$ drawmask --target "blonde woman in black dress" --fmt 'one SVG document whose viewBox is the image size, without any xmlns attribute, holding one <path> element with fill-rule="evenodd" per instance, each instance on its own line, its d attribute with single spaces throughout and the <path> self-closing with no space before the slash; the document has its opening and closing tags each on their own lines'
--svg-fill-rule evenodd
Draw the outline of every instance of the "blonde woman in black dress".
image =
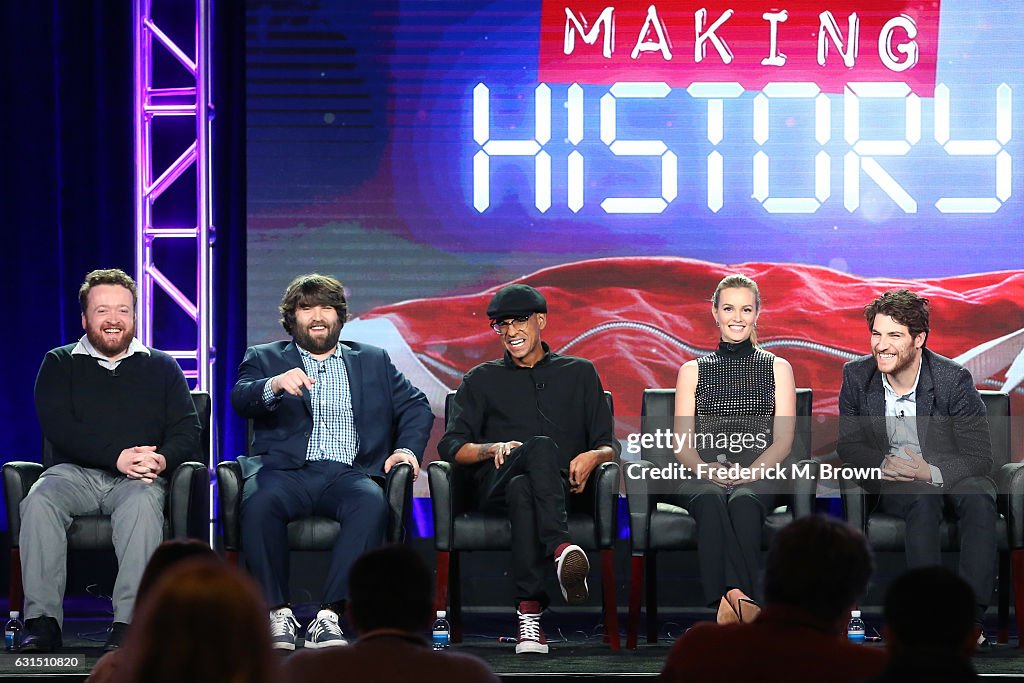
<svg viewBox="0 0 1024 683">
<path fill-rule="evenodd" d="M 752 596 L 758 593 L 762 528 L 766 516 L 774 509 L 782 482 L 761 477 L 790 454 L 795 426 L 795 384 L 791 364 L 758 347 L 756 332 L 761 303 L 756 282 L 737 273 L 721 280 L 712 297 L 712 312 L 721 338 L 717 351 L 683 364 L 678 373 L 675 398 L 676 433 L 690 437 L 675 456 L 696 478 L 684 481 L 678 490 L 678 503 L 689 511 L 697 523 L 699 564 L 706 603 L 718 606 L 718 622 L 751 621 L 760 611 Z M 743 470 L 728 472 L 731 465 L 739 465 Z M 717 467 L 698 467 L 711 462 Z"/>
</svg>

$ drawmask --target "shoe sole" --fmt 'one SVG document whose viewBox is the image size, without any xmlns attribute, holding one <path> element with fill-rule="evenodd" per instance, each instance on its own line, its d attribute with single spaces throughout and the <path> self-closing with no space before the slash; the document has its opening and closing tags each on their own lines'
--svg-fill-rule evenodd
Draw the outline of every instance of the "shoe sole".
<svg viewBox="0 0 1024 683">
<path fill-rule="evenodd" d="M 584 552 L 580 549 L 573 549 L 565 552 L 562 558 L 558 574 L 559 581 L 563 596 L 567 603 L 571 605 L 577 605 L 586 601 L 589 596 L 587 578 L 590 568 L 589 560 Z"/>
<path fill-rule="evenodd" d="M 335 640 L 322 642 L 318 643 L 313 641 L 306 640 L 304 643 L 304 648 L 319 649 L 332 647 L 347 646 L 348 642 L 345 640 Z"/>
<path fill-rule="evenodd" d="M 548 645 L 533 641 L 524 641 L 517 644 L 516 649 L 516 654 L 531 653 L 546 654 L 549 652 Z"/>
<path fill-rule="evenodd" d="M 294 651 L 296 646 L 294 642 L 290 643 L 284 642 L 272 642 L 272 649 L 285 650 Z"/>
</svg>

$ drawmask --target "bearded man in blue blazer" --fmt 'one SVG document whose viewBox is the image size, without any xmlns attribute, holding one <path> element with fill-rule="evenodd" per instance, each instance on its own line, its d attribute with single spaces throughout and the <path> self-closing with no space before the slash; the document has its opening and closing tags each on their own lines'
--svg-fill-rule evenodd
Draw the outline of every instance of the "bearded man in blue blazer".
<svg viewBox="0 0 1024 683">
<path fill-rule="evenodd" d="M 346 644 L 338 618 L 344 611 L 350 567 L 360 554 L 383 543 L 389 512 L 382 487 L 373 480 L 400 463 L 410 463 L 416 477 L 433 421 L 427 398 L 400 373 L 382 348 L 338 340 L 348 312 L 343 285 L 335 278 L 312 273 L 298 277 L 288 285 L 280 305 L 281 323 L 293 339 L 248 347 L 230 398 L 237 414 L 254 422 L 253 455 L 242 466 L 245 477 L 241 515 L 242 542 L 249 570 L 261 585 L 271 610 L 270 618 L 273 647 L 293 650 L 299 627 L 288 602 L 288 562 L 287 523 L 292 520 L 315 515 L 336 519 L 342 526 L 332 554 L 320 611 L 306 629 L 305 647 L 319 648 Z"/>
<path fill-rule="evenodd" d="M 989 476 L 993 463 L 986 410 L 970 372 L 957 362 L 928 350 L 925 345 L 930 330 L 928 299 L 904 289 L 885 292 L 865 307 L 865 316 L 871 335 L 871 354 L 846 363 L 839 400 L 840 420 L 838 455 L 847 464 L 878 471 L 872 489 L 880 493 L 877 510 L 905 520 L 906 557 L 909 568 L 941 564 L 939 527 L 948 503 L 957 516 L 960 541 L 960 574 L 974 591 L 978 602 L 976 619 L 980 626 L 992 592 L 995 574 L 997 505 L 995 484 Z"/>
</svg>

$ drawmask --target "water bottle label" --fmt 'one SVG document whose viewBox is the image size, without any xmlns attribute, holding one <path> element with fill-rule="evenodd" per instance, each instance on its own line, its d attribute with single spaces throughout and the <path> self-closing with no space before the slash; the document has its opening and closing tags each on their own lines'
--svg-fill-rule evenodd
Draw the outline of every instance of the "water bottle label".
<svg viewBox="0 0 1024 683">
<path fill-rule="evenodd" d="M 434 631 L 432 635 L 432 643 L 435 648 L 444 648 L 448 647 L 450 638 L 449 636 L 449 632 L 445 631 Z"/>
<path fill-rule="evenodd" d="M 848 631 L 848 639 L 853 642 L 863 642 L 865 639 L 865 633 L 862 629 L 857 631 Z"/>
<path fill-rule="evenodd" d="M 11 630 L 5 630 L 5 646 L 6 650 L 11 651 L 16 650 L 15 637 L 15 632 Z"/>
</svg>

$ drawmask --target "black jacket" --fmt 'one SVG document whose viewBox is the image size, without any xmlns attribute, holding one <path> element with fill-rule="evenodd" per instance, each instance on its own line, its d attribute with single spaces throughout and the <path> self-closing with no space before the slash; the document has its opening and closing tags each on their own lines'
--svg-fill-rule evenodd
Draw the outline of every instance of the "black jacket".
<svg viewBox="0 0 1024 683">
<path fill-rule="evenodd" d="M 923 352 L 920 376 L 916 394 L 918 434 L 924 459 L 940 470 L 945 490 L 951 489 L 965 477 L 989 475 L 992 468 L 991 442 L 984 404 L 969 371 L 959 364 L 926 348 Z M 885 454 L 889 452 L 889 438 L 886 428 L 884 386 L 874 358 L 869 355 L 845 363 L 839 401 L 840 413 L 838 455 L 846 463 L 860 467 L 875 467 L 880 465 Z"/>
</svg>

